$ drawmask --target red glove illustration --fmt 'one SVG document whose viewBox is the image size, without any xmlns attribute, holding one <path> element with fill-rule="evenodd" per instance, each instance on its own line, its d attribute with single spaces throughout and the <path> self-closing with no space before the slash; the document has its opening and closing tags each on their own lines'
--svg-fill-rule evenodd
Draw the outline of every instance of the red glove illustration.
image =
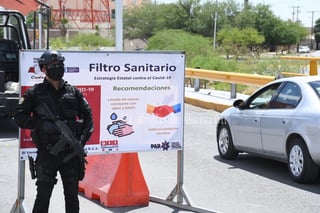
<svg viewBox="0 0 320 213">
<path fill-rule="evenodd" d="M 178 104 L 173 106 L 164 105 L 158 106 L 156 107 L 151 105 L 147 105 L 147 113 L 152 113 L 161 118 L 166 116 L 173 112 L 176 113 L 181 111 L 181 106 L 182 105 Z"/>
</svg>

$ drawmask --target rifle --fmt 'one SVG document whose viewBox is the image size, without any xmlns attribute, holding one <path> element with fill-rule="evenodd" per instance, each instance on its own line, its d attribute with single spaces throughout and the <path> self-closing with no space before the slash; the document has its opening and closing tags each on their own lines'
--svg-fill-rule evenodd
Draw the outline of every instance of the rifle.
<svg viewBox="0 0 320 213">
<path fill-rule="evenodd" d="M 49 152 L 57 157 L 59 153 L 64 150 L 66 145 L 69 144 L 73 151 L 63 159 L 63 162 L 67 162 L 73 158 L 77 156 L 79 157 L 81 162 L 83 162 L 87 163 L 86 159 L 84 158 L 87 156 L 85 151 L 84 150 L 84 149 L 77 138 L 75 138 L 72 132 L 65 122 L 61 120 L 54 114 L 46 103 L 43 103 L 39 106 L 38 111 L 39 113 L 44 116 L 45 119 L 52 121 L 55 125 L 59 133 L 60 133 L 59 140 L 52 148 Z"/>
</svg>

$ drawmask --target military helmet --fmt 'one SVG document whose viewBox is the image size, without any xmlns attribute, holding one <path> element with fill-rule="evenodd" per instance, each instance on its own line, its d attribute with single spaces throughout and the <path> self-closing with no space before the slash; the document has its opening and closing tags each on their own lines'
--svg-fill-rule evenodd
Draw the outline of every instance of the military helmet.
<svg viewBox="0 0 320 213">
<path fill-rule="evenodd" d="M 42 69 L 43 66 L 54 62 L 58 62 L 63 63 L 65 59 L 61 54 L 60 52 L 51 50 L 48 50 L 43 53 L 38 61 L 38 63 L 41 69 Z"/>
</svg>

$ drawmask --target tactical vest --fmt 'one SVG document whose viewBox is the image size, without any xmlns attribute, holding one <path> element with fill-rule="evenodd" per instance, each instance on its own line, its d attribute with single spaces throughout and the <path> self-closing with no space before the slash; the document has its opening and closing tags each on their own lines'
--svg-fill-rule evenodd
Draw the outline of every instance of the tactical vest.
<svg viewBox="0 0 320 213">
<path fill-rule="evenodd" d="M 48 92 L 48 88 L 45 83 L 41 83 L 33 86 L 33 98 L 34 116 L 38 118 L 45 119 L 45 115 L 40 115 L 36 108 L 41 105 L 45 101 L 57 117 L 61 120 L 65 121 L 72 131 L 77 138 L 78 136 L 78 129 L 76 119 L 78 115 L 78 103 L 79 103 L 77 91 L 75 88 L 68 84 L 66 84 L 55 93 L 51 92 Z M 43 145 L 47 146 L 49 144 L 54 145 L 58 141 L 59 137 L 59 133 L 47 134 L 40 130 L 36 129 L 32 131 L 32 137 L 34 141 L 38 148 L 44 148 Z"/>
</svg>

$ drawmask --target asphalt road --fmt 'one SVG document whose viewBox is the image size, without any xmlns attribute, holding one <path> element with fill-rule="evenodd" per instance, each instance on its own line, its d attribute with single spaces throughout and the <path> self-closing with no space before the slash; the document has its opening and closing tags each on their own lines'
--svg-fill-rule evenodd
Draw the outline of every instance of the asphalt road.
<svg viewBox="0 0 320 213">
<path fill-rule="evenodd" d="M 186 104 L 185 119 L 184 141 L 185 145 L 183 167 L 183 189 L 192 206 L 222 213 L 288 213 L 301 213 L 320 212 L 319 194 L 320 190 L 320 181 L 314 184 L 307 185 L 297 184 L 291 180 L 287 171 L 286 164 L 249 155 L 243 153 L 236 161 L 227 161 L 220 159 L 216 146 L 215 133 L 215 125 L 220 113 Z M 177 152 L 141 152 L 139 157 L 145 179 L 152 197 L 166 199 L 177 183 Z M 17 137 L 14 130 L 9 138 L 3 138 L 2 125 L 0 140 L 0 207 L 0 213 L 7 213 L 15 201 L 17 184 Z M 81 213 L 92 212 L 140 212 L 164 213 L 169 212 L 188 212 L 152 202 L 146 207 L 108 208 L 103 207 L 96 201 L 89 200 L 80 196 Z M 63 202 L 62 189 L 58 182 L 53 194 L 51 212 L 63 212 Z M 26 171 L 26 191 L 25 204 L 30 210 L 35 195 L 33 182 L 30 178 L 28 171 Z"/>
</svg>

